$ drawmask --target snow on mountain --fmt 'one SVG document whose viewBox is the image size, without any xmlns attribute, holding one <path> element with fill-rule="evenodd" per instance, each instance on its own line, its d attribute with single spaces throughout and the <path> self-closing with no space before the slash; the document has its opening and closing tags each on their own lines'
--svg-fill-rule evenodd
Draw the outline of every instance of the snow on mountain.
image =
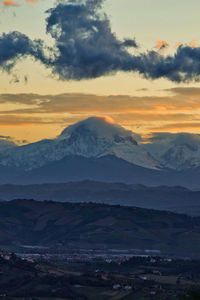
<svg viewBox="0 0 200 300">
<path fill-rule="evenodd" d="M 8 149 L 6 152 L 0 153 L 0 164 L 4 166 L 9 166 L 22 167 L 27 170 L 33 169 L 44 165 L 50 162 L 59 160 L 68 155 L 78 155 L 86 157 L 98 157 L 112 154 L 127 161 L 140 166 L 153 169 L 157 168 L 159 164 L 156 159 L 153 158 L 143 146 L 139 145 L 136 140 L 139 137 L 131 131 L 127 130 L 120 126 L 114 123 L 112 119 L 108 117 L 91 117 L 87 119 L 70 126 L 63 130 L 60 136 L 53 140 L 43 140 L 39 142 L 19 147 L 15 149 Z"/>
<path fill-rule="evenodd" d="M 153 136 L 146 145 L 138 142 L 140 137 L 136 134 L 114 123 L 112 119 L 108 117 L 92 117 L 67 127 L 57 138 L 50 140 L 43 140 L 39 142 L 17 147 L 13 142 L 0 139 L 0 166 L 16 167 L 26 170 L 30 170 L 41 167 L 49 163 L 61 160 L 66 156 L 73 155 L 82 156 L 88 158 L 98 158 L 108 155 L 112 155 L 133 164 L 143 167 L 151 169 L 168 168 L 176 170 L 183 170 L 200 166 L 200 135 L 196 134 L 182 133 L 177 134 L 165 133 L 158 133 Z"/>
<path fill-rule="evenodd" d="M 107 116 L 103 117 L 91 117 L 82 121 L 76 123 L 72 125 L 65 128 L 58 138 L 59 140 L 68 138 L 76 132 L 76 134 L 82 130 L 82 129 L 86 131 L 87 130 L 91 133 L 95 133 L 95 135 L 99 138 L 105 139 L 110 140 L 108 139 L 113 139 L 113 137 L 118 135 L 119 136 L 124 137 L 131 136 L 135 140 L 139 139 L 139 135 L 125 129 L 121 126 L 115 123 L 112 118 L 111 118 Z"/>
<path fill-rule="evenodd" d="M 196 134 L 182 133 L 175 134 L 165 133 L 161 133 L 156 135 L 156 136 L 152 138 L 151 143 L 145 144 L 144 146 L 148 152 L 150 152 L 152 156 L 157 158 L 164 167 L 180 170 L 197 167 L 200 166 L 200 135 Z"/>
<path fill-rule="evenodd" d="M 70 126 L 63 131 L 58 139 L 68 138 L 74 142 L 70 144 L 73 149 L 73 154 L 82 155 L 88 157 L 96 157 L 108 155 L 113 155 L 120 158 L 137 165 L 149 168 L 155 168 L 158 166 L 158 162 L 154 159 L 149 154 L 144 148 L 137 143 L 138 136 L 131 131 L 125 129 L 121 126 L 115 124 L 113 120 L 107 117 L 91 117 L 74 125 Z"/>
</svg>

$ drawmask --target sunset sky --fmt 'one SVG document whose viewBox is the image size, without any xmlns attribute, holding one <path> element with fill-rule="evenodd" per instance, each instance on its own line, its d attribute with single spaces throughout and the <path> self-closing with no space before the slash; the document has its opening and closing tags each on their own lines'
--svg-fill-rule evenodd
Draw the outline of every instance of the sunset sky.
<svg viewBox="0 0 200 300">
<path fill-rule="evenodd" d="M 199 16 L 200 6 L 200 0 L 170 0 L 166 1 L 154 0 L 105 0 L 62 1 L 44 0 L 12 0 L 6 1 L 0 0 L 0 70 L 1 74 L 0 95 L 0 136 L 4 139 L 12 139 L 18 143 L 23 143 L 35 141 L 45 138 L 53 138 L 59 134 L 62 129 L 72 123 L 93 115 L 109 115 L 116 122 L 140 134 L 145 135 L 160 132 L 200 132 L 200 20 Z M 19 34 L 9 34 L 16 30 Z"/>
</svg>

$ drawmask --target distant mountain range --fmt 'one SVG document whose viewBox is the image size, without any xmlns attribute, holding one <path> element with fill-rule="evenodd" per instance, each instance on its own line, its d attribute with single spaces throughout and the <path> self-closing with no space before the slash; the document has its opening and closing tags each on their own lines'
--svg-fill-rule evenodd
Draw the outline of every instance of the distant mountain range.
<svg viewBox="0 0 200 300">
<path fill-rule="evenodd" d="M 147 143 L 141 142 L 139 136 L 112 122 L 109 118 L 92 117 L 68 127 L 55 139 L 49 140 L 45 140 L 23 146 L 18 146 L 11 142 L 0 141 L 0 183 L 12 183 L 21 184 L 44 183 L 74 181 L 78 181 L 87 179 L 111 182 L 118 181 L 128 183 L 142 184 L 154 186 L 163 185 L 180 185 L 194 189 L 200 189 L 200 183 L 199 177 L 200 169 L 200 136 L 188 134 L 159 134 Z"/>
<path fill-rule="evenodd" d="M 49 247 L 57 245 L 75 249 L 79 248 L 96 249 L 125 249 L 158 250 L 162 252 L 190 256 L 199 255 L 200 247 L 200 218 L 176 214 L 168 212 L 163 212 L 131 207 L 110 206 L 99 204 L 81 204 L 46 202 L 42 202 L 26 200 L 16 200 L 14 201 L 0 203 L 0 245 L 16 245 L 45 246 Z"/>
<path fill-rule="evenodd" d="M 164 133 L 157 133 L 154 137 L 149 140 L 152 142 L 144 144 L 145 149 L 154 157 L 156 157 L 159 162 L 163 167 L 172 169 L 177 170 L 182 170 L 190 168 L 195 168 L 200 166 L 200 135 L 198 134 L 180 133 L 176 134 Z"/>
<path fill-rule="evenodd" d="M 75 182 L 51 184 L 31 185 L 0 185 L 0 200 L 9 201 L 15 199 L 32 199 L 40 201 L 49 200 L 62 202 L 83 203 L 102 203 L 111 205 L 132 206 L 144 208 L 169 211 L 178 213 L 182 213 L 194 216 L 200 216 L 200 192 L 196 191 L 192 191 L 181 187 L 169 187 L 165 186 L 155 187 L 148 187 L 141 185 L 129 185 L 121 183 L 108 183 L 89 181 L 85 181 L 81 182 Z"/>
<path fill-rule="evenodd" d="M 135 141 L 135 135 L 131 132 L 116 124 L 110 123 L 107 119 L 96 117 L 92 117 L 68 127 L 54 140 L 43 140 L 39 142 L 19 147 L 12 147 L 0 153 L 0 159 L 1 165 L 11 167 L 20 168 L 27 171 L 44 166 L 52 162 L 58 161 L 67 156 L 80 156 L 90 158 L 95 158 L 109 155 L 113 155 L 126 161 L 143 167 L 155 169 L 159 163 L 141 146 Z"/>
</svg>

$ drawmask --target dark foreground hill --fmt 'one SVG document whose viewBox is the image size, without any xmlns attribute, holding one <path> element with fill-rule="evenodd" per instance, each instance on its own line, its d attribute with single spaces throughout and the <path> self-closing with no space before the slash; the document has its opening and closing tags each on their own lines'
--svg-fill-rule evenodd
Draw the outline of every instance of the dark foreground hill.
<svg viewBox="0 0 200 300">
<path fill-rule="evenodd" d="M 144 249 L 159 250 L 162 252 L 183 254 L 190 256 L 199 254 L 200 248 L 200 218 L 166 212 L 162 212 L 137 208 L 114 206 L 95 204 L 78 204 L 47 202 L 40 202 L 28 200 L 16 200 L 14 201 L 0 203 L 0 245 L 26 245 L 55 246 L 59 244 L 69 248 L 110 249 Z"/>
<path fill-rule="evenodd" d="M 58 267 L 53 267 L 50 265 L 45 265 L 22 260 L 14 254 L 0 253 L 0 298 L 6 300 L 12 300 L 19 299 L 17 300 L 27 299 L 34 300 L 44 299 L 48 299 L 87 300 L 88 298 L 77 291 L 73 288 L 73 284 L 80 281 L 82 277 L 74 277 L 70 278 L 70 276 L 60 271 Z M 87 282 L 90 284 L 90 281 Z"/>
<path fill-rule="evenodd" d="M 4 200 L 23 199 L 33 199 L 41 201 L 46 200 L 50 200 L 64 202 L 71 202 L 75 203 L 80 202 L 86 202 L 103 203 L 111 205 L 133 206 L 151 209 L 166 210 L 179 213 L 183 213 L 195 216 L 200 216 L 200 191 L 193 191 L 180 187 L 169 187 L 165 186 L 155 187 L 148 187 L 141 185 L 129 185 L 121 183 L 109 183 L 90 181 L 84 181 L 80 182 L 75 182 L 51 184 L 29 185 L 0 185 L 0 199 Z"/>
</svg>

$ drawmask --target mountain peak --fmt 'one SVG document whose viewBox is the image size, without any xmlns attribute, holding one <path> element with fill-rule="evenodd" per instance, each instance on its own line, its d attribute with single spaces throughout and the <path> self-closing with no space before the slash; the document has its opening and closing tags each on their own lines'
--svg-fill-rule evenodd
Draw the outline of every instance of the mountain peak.
<svg viewBox="0 0 200 300">
<path fill-rule="evenodd" d="M 87 132 L 96 136 L 100 138 L 104 138 L 109 139 L 118 136 L 122 137 L 133 136 L 134 135 L 132 131 L 127 130 L 121 126 L 115 123 L 113 119 L 107 116 L 97 116 L 93 117 L 90 117 L 86 119 L 69 126 L 63 130 L 58 139 L 65 139 L 70 137 L 73 133 L 78 132 L 82 134 L 84 134 L 84 132 Z"/>
<path fill-rule="evenodd" d="M 99 157 L 107 155 L 113 155 L 119 158 L 121 158 L 131 163 L 145 167 L 156 168 L 158 165 L 157 161 L 150 156 L 136 141 L 139 140 L 140 136 L 130 131 L 115 123 L 114 120 L 109 117 L 102 116 L 98 117 L 90 117 L 84 120 L 74 124 L 64 129 L 60 136 L 57 138 L 58 142 L 62 142 L 70 146 L 70 153 L 87 157 Z"/>
</svg>

